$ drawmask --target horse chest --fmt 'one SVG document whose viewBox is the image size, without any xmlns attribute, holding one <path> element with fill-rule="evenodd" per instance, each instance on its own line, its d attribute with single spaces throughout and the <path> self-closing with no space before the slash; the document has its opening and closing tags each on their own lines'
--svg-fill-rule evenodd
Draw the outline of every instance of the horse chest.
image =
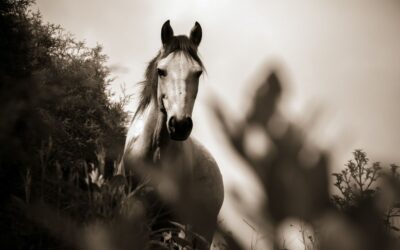
<svg viewBox="0 0 400 250">
<path fill-rule="evenodd" d="M 183 142 L 171 142 L 166 148 L 161 150 L 160 161 L 161 168 L 172 176 L 178 179 L 192 180 L 194 171 L 195 165 L 194 157 L 191 149 L 190 140 Z"/>
</svg>

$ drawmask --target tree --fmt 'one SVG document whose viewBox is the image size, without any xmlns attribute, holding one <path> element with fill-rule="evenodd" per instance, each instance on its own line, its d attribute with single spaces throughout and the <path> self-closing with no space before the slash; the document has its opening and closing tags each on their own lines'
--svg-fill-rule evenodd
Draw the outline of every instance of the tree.
<svg viewBox="0 0 400 250">
<path fill-rule="evenodd" d="M 107 58 L 102 52 L 101 46 L 90 48 L 56 25 L 43 23 L 40 13 L 29 11 L 34 0 L 5 0 L 0 2 L 0 160 L 0 193 L 1 197 L 0 212 L 2 225 L 12 225 L 11 228 L 2 228 L 1 236 L 7 244 L 1 247 L 7 249 L 17 249 L 44 244 L 43 237 L 34 237 L 42 231 L 26 220 L 26 216 L 16 200 L 23 200 L 23 206 L 27 206 L 36 201 L 40 200 L 71 215 L 76 215 L 88 199 L 84 192 L 84 180 L 91 168 L 96 167 L 104 174 L 104 168 L 113 168 L 123 150 L 126 131 L 125 125 L 127 116 L 122 102 L 110 102 L 107 87 L 110 83 L 109 71 L 105 64 Z"/>
</svg>

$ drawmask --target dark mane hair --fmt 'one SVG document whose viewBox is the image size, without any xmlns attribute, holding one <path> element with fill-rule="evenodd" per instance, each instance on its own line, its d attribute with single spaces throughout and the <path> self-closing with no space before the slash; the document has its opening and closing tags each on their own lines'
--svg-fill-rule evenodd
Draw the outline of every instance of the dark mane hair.
<svg viewBox="0 0 400 250">
<path fill-rule="evenodd" d="M 152 59 L 149 63 L 145 73 L 145 80 L 139 83 L 142 87 L 140 94 L 139 100 L 138 107 L 135 113 L 134 112 L 133 121 L 137 115 L 142 113 L 147 107 L 151 103 L 152 98 L 156 98 L 157 88 L 158 79 L 157 66 L 157 62 L 161 59 L 167 57 L 170 53 L 177 52 L 183 52 L 185 55 L 194 60 L 204 69 L 204 66 L 197 52 L 197 47 L 187 36 L 182 35 L 178 36 L 174 36 L 168 44 L 164 45 L 164 48 L 158 53 L 156 57 Z"/>
</svg>

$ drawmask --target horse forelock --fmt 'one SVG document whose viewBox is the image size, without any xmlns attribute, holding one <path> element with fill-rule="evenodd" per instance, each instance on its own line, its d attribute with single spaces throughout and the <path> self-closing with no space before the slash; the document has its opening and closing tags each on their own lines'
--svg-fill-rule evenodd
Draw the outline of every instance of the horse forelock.
<svg viewBox="0 0 400 250">
<path fill-rule="evenodd" d="M 204 66 L 197 52 L 197 47 L 188 37 L 183 35 L 179 35 L 172 38 L 170 42 L 163 47 L 158 53 L 149 63 L 146 69 L 145 76 L 145 80 L 139 83 L 141 87 L 138 104 L 138 107 L 135 113 L 134 112 L 133 120 L 147 108 L 153 98 L 156 98 L 157 92 L 158 77 L 157 70 L 157 65 L 158 61 L 168 56 L 169 54 L 177 52 L 181 52 L 189 58 L 197 62 L 203 70 L 205 70 Z"/>
</svg>

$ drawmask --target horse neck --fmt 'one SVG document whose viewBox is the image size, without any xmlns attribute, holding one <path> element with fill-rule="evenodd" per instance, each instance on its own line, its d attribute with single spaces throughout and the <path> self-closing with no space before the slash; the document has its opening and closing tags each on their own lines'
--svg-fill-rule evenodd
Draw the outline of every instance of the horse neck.
<svg viewBox="0 0 400 250">
<path fill-rule="evenodd" d="M 142 134 L 144 142 L 148 143 L 147 147 L 147 155 L 155 162 L 160 159 L 161 149 L 167 146 L 170 140 L 168 134 L 166 126 L 166 120 L 167 118 L 165 113 L 161 112 L 158 106 L 157 99 L 153 98 L 149 105 L 148 115 L 145 119 L 144 124 L 144 133 Z"/>
</svg>

